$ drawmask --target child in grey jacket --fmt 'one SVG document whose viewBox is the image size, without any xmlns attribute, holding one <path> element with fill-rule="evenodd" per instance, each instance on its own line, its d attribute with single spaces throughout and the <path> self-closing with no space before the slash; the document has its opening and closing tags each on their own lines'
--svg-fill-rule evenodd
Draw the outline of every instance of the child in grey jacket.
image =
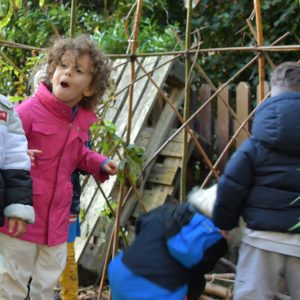
<svg viewBox="0 0 300 300">
<path fill-rule="evenodd" d="M 33 223 L 35 218 L 34 211 L 32 205 L 32 182 L 29 174 L 30 164 L 30 160 L 27 151 L 27 141 L 22 126 L 21 122 L 16 112 L 14 111 L 12 103 L 4 96 L 0 94 L 0 226 L 3 226 L 4 222 L 8 222 L 11 234 L 16 237 L 22 235 L 25 231 L 26 227 L 26 223 Z"/>
</svg>

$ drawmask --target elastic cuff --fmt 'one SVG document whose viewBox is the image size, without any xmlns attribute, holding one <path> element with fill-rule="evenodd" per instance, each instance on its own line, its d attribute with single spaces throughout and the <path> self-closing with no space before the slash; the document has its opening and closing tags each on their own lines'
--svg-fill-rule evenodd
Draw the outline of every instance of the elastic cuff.
<svg viewBox="0 0 300 300">
<path fill-rule="evenodd" d="M 111 160 L 108 158 L 104 160 L 100 165 L 100 172 L 105 175 L 109 175 L 108 174 L 104 169 L 104 166 Z"/>
</svg>

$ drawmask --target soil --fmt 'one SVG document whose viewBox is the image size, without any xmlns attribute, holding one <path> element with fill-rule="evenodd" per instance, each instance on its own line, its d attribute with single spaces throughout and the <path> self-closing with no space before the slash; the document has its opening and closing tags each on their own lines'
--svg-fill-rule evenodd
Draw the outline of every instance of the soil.
<svg viewBox="0 0 300 300">
<path fill-rule="evenodd" d="M 98 287 L 94 286 L 90 286 L 88 287 L 79 287 L 78 300 L 97 300 L 98 298 Z M 59 287 L 58 289 L 57 287 L 54 292 L 54 300 L 61 300 Z M 101 297 L 101 300 L 108 300 L 108 293 L 107 289 L 106 291 L 104 290 Z"/>
</svg>

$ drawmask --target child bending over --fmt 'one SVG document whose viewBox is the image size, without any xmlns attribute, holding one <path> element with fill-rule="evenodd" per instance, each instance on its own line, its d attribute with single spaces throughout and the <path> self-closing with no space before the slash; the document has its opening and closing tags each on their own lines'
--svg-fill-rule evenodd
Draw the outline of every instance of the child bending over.
<svg viewBox="0 0 300 300">
<path fill-rule="evenodd" d="M 181 300 L 185 299 L 192 300 L 198 300 L 205 287 L 205 274 L 213 270 L 216 263 L 225 253 L 227 249 L 227 243 L 212 222 L 206 217 L 192 203 L 182 204 L 165 204 L 141 216 L 136 222 L 136 238 L 130 246 L 114 258 L 109 264 L 108 275 L 113 300 Z"/>
</svg>

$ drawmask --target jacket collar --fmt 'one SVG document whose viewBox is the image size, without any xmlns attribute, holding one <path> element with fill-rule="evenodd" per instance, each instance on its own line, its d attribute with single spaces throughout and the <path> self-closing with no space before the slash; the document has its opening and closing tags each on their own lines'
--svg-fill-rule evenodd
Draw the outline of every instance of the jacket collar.
<svg viewBox="0 0 300 300">
<path fill-rule="evenodd" d="M 69 106 L 60 100 L 50 92 L 49 88 L 43 83 L 41 83 L 38 88 L 35 94 L 35 96 L 46 109 L 50 111 L 58 117 L 66 119 L 68 122 L 72 122 L 72 107 Z"/>
</svg>

